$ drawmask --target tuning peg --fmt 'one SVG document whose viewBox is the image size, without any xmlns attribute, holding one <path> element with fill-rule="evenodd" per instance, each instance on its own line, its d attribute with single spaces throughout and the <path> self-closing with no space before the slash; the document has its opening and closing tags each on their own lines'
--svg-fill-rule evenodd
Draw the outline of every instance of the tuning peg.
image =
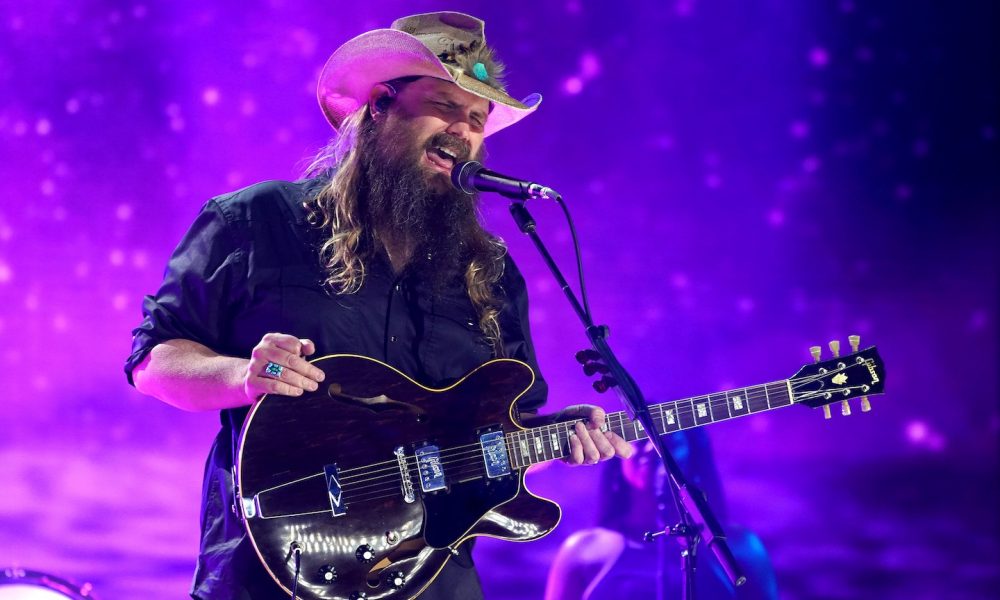
<svg viewBox="0 0 1000 600">
<path fill-rule="evenodd" d="M 601 358 L 600 354 L 596 351 L 592 349 L 583 349 L 585 350 L 578 351 L 575 355 L 575 359 L 581 364 L 585 364 L 590 361 L 597 360 Z"/>
<path fill-rule="evenodd" d="M 609 389 L 617 384 L 616 380 L 610 376 L 606 375 L 599 380 L 592 384 L 594 389 L 599 393 L 604 393 Z"/>
<path fill-rule="evenodd" d="M 860 344 L 860 335 L 851 335 L 847 337 L 853 352 L 858 352 Z"/>
<path fill-rule="evenodd" d="M 840 348 L 840 344 L 839 340 L 831 340 L 829 343 L 829 347 L 834 357 L 839 357 Z"/>
<path fill-rule="evenodd" d="M 602 363 L 598 362 L 589 362 L 583 366 L 584 373 L 588 376 L 593 375 L 596 373 L 600 373 L 604 374 L 609 372 L 609 368 Z"/>
<path fill-rule="evenodd" d="M 820 362 L 821 358 L 822 348 L 819 346 L 813 346 L 808 349 L 811 355 L 816 363 Z M 832 417 L 829 405 L 823 405 L 822 408 L 825 419 L 831 419 Z"/>
<path fill-rule="evenodd" d="M 871 405 L 868 396 L 862 396 L 861 401 L 861 408 L 862 412 L 869 412 L 871 409 Z"/>
<path fill-rule="evenodd" d="M 841 412 L 843 416 L 851 416 L 851 408 L 848 400 L 841 400 Z"/>
</svg>

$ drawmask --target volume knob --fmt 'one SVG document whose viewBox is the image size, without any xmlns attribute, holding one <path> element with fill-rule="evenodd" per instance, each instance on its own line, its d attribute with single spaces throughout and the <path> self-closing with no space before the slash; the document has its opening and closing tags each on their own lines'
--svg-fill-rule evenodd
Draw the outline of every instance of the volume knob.
<svg viewBox="0 0 1000 600">
<path fill-rule="evenodd" d="M 387 581 L 391 588 L 395 590 L 399 590 L 405 585 L 406 581 L 404 574 L 400 571 L 393 571 L 388 574 Z"/>
<path fill-rule="evenodd" d="M 335 582 L 337 578 L 337 574 L 336 569 L 331 565 L 327 564 L 319 567 L 319 574 L 322 582 L 329 584 Z"/>
<path fill-rule="evenodd" d="M 375 559 L 375 554 L 371 546 L 367 544 L 363 544 L 357 548 L 355 555 L 358 561 L 365 564 L 373 562 Z"/>
</svg>

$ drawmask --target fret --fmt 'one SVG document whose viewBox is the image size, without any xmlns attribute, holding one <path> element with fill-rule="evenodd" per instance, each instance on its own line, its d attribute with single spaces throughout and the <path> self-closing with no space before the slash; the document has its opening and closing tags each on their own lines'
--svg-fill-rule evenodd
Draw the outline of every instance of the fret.
<svg viewBox="0 0 1000 600">
<path fill-rule="evenodd" d="M 749 413 L 749 408 L 745 394 L 730 394 L 730 392 L 725 392 L 724 394 L 726 398 L 727 405 L 730 406 L 730 414 L 736 416 L 741 416 Z"/>
<path fill-rule="evenodd" d="M 638 419 L 631 421 L 633 432 L 634 430 L 634 437 L 631 441 L 642 439 L 646 437 L 645 430 L 640 421 Z M 654 410 L 659 410 L 662 418 L 662 406 L 656 406 Z M 651 413 L 652 416 L 652 410 Z"/>
<path fill-rule="evenodd" d="M 562 458 L 564 455 L 561 444 L 558 437 L 557 430 L 553 429 L 550 433 L 550 438 L 553 450 L 553 458 Z"/>
<path fill-rule="evenodd" d="M 769 409 L 772 408 L 769 395 L 768 390 L 766 385 L 763 386 L 765 395 L 765 400 Z"/>
<path fill-rule="evenodd" d="M 613 432 L 617 434 L 622 438 L 627 440 L 627 435 L 624 429 L 624 420 L 623 415 L 620 411 L 619 413 L 613 413 L 607 416 L 608 422 L 611 427 Z"/>
<path fill-rule="evenodd" d="M 675 431 L 680 428 L 680 423 L 678 419 L 678 402 L 671 402 L 669 403 L 665 403 L 661 412 L 661 420 L 663 423 L 663 430 L 657 433 L 665 433 Z"/>
<path fill-rule="evenodd" d="M 695 408 L 692 399 L 686 399 L 676 402 L 677 420 L 681 429 L 688 429 L 696 426 L 697 422 L 695 416 Z"/>
<path fill-rule="evenodd" d="M 713 422 L 707 395 L 704 399 L 690 399 L 689 402 L 691 403 L 693 410 L 694 421 L 696 425 L 702 425 Z"/>
<path fill-rule="evenodd" d="M 772 407 L 788 406 L 792 404 L 792 396 L 785 394 L 786 390 L 786 382 L 780 382 L 782 383 L 773 384 L 776 388 L 770 391 L 772 399 Z"/>
<path fill-rule="evenodd" d="M 514 438 L 515 434 L 509 434 L 507 437 L 507 447 L 508 459 L 510 462 L 513 469 L 519 469 L 522 465 L 519 464 L 518 455 L 514 451 L 516 444 Z"/>
<path fill-rule="evenodd" d="M 760 412 L 768 410 L 769 406 L 766 399 L 766 396 L 760 393 L 763 386 L 756 386 L 746 390 L 747 395 L 749 410 L 752 413 Z"/>
<path fill-rule="evenodd" d="M 713 395 L 709 394 L 709 403 L 713 410 L 713 420 L 715 421 L 727 419 L 731 418 L 730 405 L 728 399 L 724 393 L 720 398 L 718 394 Z M 725 414 L 722 414 L 722 411 L 717 408 L 721 405 L 725 407 Z M 716 416 L 716 411 L 720 413 Z"/>
</svg>

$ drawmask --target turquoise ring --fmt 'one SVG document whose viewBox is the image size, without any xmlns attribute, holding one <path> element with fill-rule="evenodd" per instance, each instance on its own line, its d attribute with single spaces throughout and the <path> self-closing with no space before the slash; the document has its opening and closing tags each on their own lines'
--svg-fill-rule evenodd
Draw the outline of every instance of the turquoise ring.
<svg viewBox="0 0 1000 600">
<path fill-rule="evenodd" d="M 265 367 L 263 371 L 262 376 L 278 379 L 280 378 L 284 370 L 284 367 L 274 362 L 268 362 Z"/>
</svg>

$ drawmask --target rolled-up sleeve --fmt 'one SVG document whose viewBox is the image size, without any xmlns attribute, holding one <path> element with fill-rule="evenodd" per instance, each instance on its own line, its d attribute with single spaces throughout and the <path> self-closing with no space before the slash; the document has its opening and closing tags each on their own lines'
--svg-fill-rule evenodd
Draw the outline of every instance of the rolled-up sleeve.
<svg viewBox="0 0 1000 600">
<path fill-rule="evenodd" d="M 219 204 L 213 200 L 206 204 L 191 227 L 182 239 L 169 260 L 161 287 L 155 294 L 144 298 L 142 309 L 143 321 L 133 331 L 132 351 L 125 364 L 125 374 L 133 386 L 132 371 L 157 344 L 173 339 L 188 339 L 216 349 L 223 331 L 229 308 L 234 301 L 235 291 L 246 278 L 246 261 L 234 228 L 227 220 Z"/>
</svg>

